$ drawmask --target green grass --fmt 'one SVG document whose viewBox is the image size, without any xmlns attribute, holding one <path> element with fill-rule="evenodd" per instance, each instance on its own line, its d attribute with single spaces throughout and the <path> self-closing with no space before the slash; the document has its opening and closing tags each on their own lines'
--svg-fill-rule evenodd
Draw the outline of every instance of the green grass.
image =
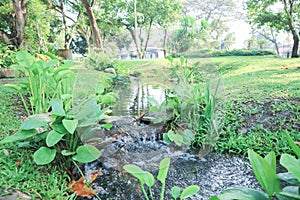
<svg viewBox="0 0 300 200">
<path fill-rule="evenodd" d="M 199 62 L 199 70 L 221 77 L 224 85 L 224 101 L 225 105 L 224 128 L 214 148 L 216 152 L 227 152 L 245 155 L 249 147 L 262 155 L 274 149 L 277 155 L 290 150 L 282 133 L 284 129 L 288 130 L 294 140 L 300 141 L 300 59 L 292 59 L 275 58 L 270 56 L 258 57 L 241 57 L 231 56 L 231 57 L 197 58 L 188 60 L 193 63 Z M 20 147 L 15 144 L 7 144 L 0 147 L 0 194 L 5 195 L 8 189 L 18 190 L 35 198 L 46 199 L 67 199 L 66 183 L 70 180 L 62 169 L 56 167 L 35 165 L 32 158 L 33 150 L 25 147 Z M 0 139 L 17 131 L 23 114 L 22 105 L 14 93 L 0 84 Z M 134 61 L 119 61 L 117 62 L 128 67 L 133 74 L 140 74 L 142 78 L 152 82 L 167 76 L 169 67 L 167 60 L 136 60 Z M 75 89 L 79 97 L 86 94 L 85 88 L 91 90 L 95 87 L 95 80 L 102 76 L 88 70 L 79 72 L 80 80 L 86 80 L 85 84 L 79 83 Z M 16 166 L 19 160 L 23 160 L 20 167 Z M 4 154 L 4 150 L 8 151 L 8 155 Z M 0 80 L 2 83 L 8 80 Z"/>
<path fill-rule="evenodd" d="M 38 166 L 33 163 L 33 158 L 32 156 L 34 151 L 31 148 L 21 147 L 16 144 L 6 144 L 0 146 L 0 175 L 1 179 L 0 190 L 0 197 L 8 194 L 10 189 L 17 191 L 21 191 L 22 193 L 30 195 L 32 199 L 40 198 L 41 199 L 64 199 L 68 196 L 67 191 L 66 184 L 69 178 L 63 170 L 53 166 Z M 0 139 L 1 139 L 17 131 L 21 121 L 20 117 L 23 113 L 22 105 L 18 100 L 17 95 L 10 90 L 5 88 L 3 84 L 0 84 Z M 18 168 L 17 164 L 21 159 L 22 161 Z M 6 82 L 2 80 L 1 83 Z"/>
<path fill-rule="evenodd" d="M 231 56 L 229 57 L 199 58 L 188 59 L 190 63 L 198 63 L 198 69 L 208 74 L 218 77 L 222 77 L 223 87 L 223 98 L 225 103 L 224 128 L 217 143 L 213 149 L 218 152 L 227 152 L 246 155 L 248 147 L 261 154 L 265 154 L 272 150 L 278 155 L 284 152 L 289 152 L 289 147 L 282 134 L 285 129 L 289 131 L 294 140 L 300 141 L 299 131 L 300 131 L 300 59 L 275 58 L 274 56 Z M 168 67 L 168 61 L 164 60 L 151 60 L 143 61 L 140 60 L 136 61 L 120 61 L 121 63 L 126 64 L 134 70 L 141 72 L 143 76 L 160 76 L 167 71 Z M 162 74 L 161 69 L 165 70 Z"/>
</svg>

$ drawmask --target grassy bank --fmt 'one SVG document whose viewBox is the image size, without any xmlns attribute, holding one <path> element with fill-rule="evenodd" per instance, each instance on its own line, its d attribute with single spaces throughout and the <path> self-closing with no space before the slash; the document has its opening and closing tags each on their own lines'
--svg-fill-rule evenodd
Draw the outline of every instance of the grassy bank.
<svg viewBox="0 0 300 200">
<path fill-rule="evenodd" d="M 63 199 L 67 195 L 66 184 L 67 176 L 65 172 L 53 166 L 37 166 L 33 161 L 32 156 L 34 152 L 31 146 L 24 144 L 20 145 L 14 144 L 7 144 L 1 145 L 0 152 L 0 175 L 1 179 L 0 190 L 0 199 L 17 199 L 17 193 L 19 198 L 28 196 L 29 194 L 31 199 L 41 198 L 42 199 Z M 0 139 L 1 139 L 17 131 L 21 122 L 24 111 L 22 108 L 22 104 L 15 93 L 5 88 L 3 84 L 7 82 L 6 80 L 1 80 L 0 85 Z M 13 195 L 2 197 L 12 192 Z"/>
<path fill-rule="evenodd" d="M 202 70 L 221 77 L 224 85 L 224 100 L 226 103 L 224 120 L 225 124 L 219 139 L 214 148 L 214 151 L 235 153 L 245 155 L 249 147 L 261 154 L 265 154 L 272 150 L 278 155 L 289 150 L 287 143 L 283 138 L 282 134 L 285 129 L 290 133 L 294 140 L 299 141 L 300 121 L 300 70 L 299 59 L 294 59 L 276 58 L 272 56 L 259 56 L 255 57 L 235 56 L 229 57 L 199 58 L 190 59 L 189 62 L 194 63 L 198 63 Z M 162 76 L 161 69 L 168 69 L 168 62 L 165 60 L 150 60 L 146 61 L 119 61 L 125 65 L 147 77 Z"/>
</svg>

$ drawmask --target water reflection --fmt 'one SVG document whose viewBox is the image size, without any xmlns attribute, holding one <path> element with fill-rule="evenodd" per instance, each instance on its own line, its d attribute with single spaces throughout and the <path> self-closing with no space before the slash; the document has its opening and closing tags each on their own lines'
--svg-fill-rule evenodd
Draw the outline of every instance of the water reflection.
<svg viewBox="0 0 300 200">
<path fill-rule="evenodd" d="M 119 99 L 118 103 L 112 107 L 114 117 L 115 116 L 138 116 L 148 111 L 150 105 L 147 99 L 148 96 L 153 98 L 155 99 L 160 103 L 162 103 L 165 99 L 165 92 L 163 88 L 162 89 L 158 83 L 157 85 L 147 84 L 143 83 L 141 80 L 134 78 L 131 79 L 131 84 L 124 86 L 117 87 L 115 92 L 118 93 Z"/>
</svg>

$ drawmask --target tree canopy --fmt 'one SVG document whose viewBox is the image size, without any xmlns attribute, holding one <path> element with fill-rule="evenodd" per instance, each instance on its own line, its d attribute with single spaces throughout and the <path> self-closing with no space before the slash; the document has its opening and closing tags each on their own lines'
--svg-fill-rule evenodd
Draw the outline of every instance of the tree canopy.
<svg viewBox="0 0 300 200">
<path fill-rule="evenodd" d="M 299 13 L 300 7 L 300 0 L 246 0 L 246 4 L 249 15 L 249 22 L 256 24 L 259 26 L 268 26 L 275 29 L 280 30 L 285 30 L 290 32 L 293 36 L 293 40 L 292 57 L 299 57 L 298 51 L 299 45 L 300 12 Z"/>
</svg>

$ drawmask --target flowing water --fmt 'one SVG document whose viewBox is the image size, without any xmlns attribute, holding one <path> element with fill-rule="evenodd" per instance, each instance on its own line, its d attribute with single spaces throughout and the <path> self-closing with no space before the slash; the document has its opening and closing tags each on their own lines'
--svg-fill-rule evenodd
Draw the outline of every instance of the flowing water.
<svg viewBox="0 0 300 200">
<path fill-rule="evenodd" d="M 132 117 L 135 115 L 138 116 L 149 108 L 147 100 L 147 96 L 151 96 L 161 103 L 164 99 L 164 90 L 155 86 L 135 81 L 131 87 L 119 91 L 121 103 L 113 108 L 115 117 L 108 120 L 114 127 L 109 131 L 105 131 L 101 129 L 95 131 L 95 135 L 102 138 L 107 142 L 98 143 L 93 144 L 102 151 L 102 155 L 98 161 L 91 163 L 85 165 L 85 173 L 89 174 L 95 171 L 102 171 L 103 174 L 98 176 L 92 185 L 98 193 L 101 199 L 127 199 L 134 200 L 143 198 L 138 181 L 130 175 L 124 173 L 123 168 L 124 164 L 134 164 L 152 173 L 156 176 L 158 172 L 158 168 L 159 162 L 166 157 L 171 157 L 171 163 L 167 179 L 165 199 L 171 199 L 171 187 L 175 185 L 184 188 L 193 184 L 200 186 L 200 192 L 189 199 L 208 199 L 212 196 L 218 194 L 222 191 L 227 188 L 239 186 L 244 186 L 257 189 L 259 186 L 254 176 L 250 165 L 247 159 L 234 155 L 210 153 L 202 157 L 197 157 L 187 151 L 186 147 L 180 147 L 171 145 L 167 145 L 159 139 L 163 130 L 163 124 L 146 124 Z M 160 193 L 160 187 L 158 181 L 154 190 L 155 195 Z M 159 199 L 158 195 L 155 199 Z"/>
</svg>

